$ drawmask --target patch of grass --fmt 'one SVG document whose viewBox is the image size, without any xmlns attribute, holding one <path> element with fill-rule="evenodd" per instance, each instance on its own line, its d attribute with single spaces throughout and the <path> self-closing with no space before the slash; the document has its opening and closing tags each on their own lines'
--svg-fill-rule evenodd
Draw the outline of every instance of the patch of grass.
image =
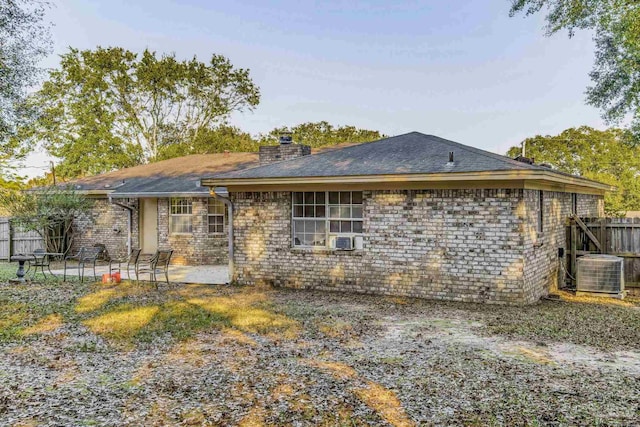
<svg viewBox="0 0 640 427">
<path fill-rule="evenodd" d="M 54 313 L 41 318 L 38 322 L 28 328 L 24 329 L 23 334 L 27 335 L 40 334 L 45 333 L 52 332 L 62 326 L 64 322 L 63 318 L 60 314 Z"/>
<path fill-rule="evenodd" d="M 24 295 L 14 289 L 12 289 L 8 296 L 0 291 L 0 342 L 9 342 L 22 340 L 33 335 L 51 332 L 63 325 L 64 321 L 64 314 L 69 312 L 70 305 L 56 301 L 48 304 L 40 299 L 31 299 L 19 298 Z"/>
<path fill-rule="evenodd" d="M 407 415 L 404 410 L 400 401 L 395 393 L 374 382 L 369 381 L 366 387 L 355 390 L 355 394 L 368 406 L 375 410 L 382 418 L 392 426 L 401 427 L 405 427 L 414 426 L 415 424 Z"/>
<path fill-rule="evenodd" d="M 155 338 L 168 336 L 175 340 L 186 340 L 198 332 L 210 329 L 234 329 L 239 331 L 266 335 L 273 334 L 283 338 L 293 338 L 299 329 L 295 321 L 282 314 L 275 312 L 266 293 L 252 288 L 222 288 L 205 285 L 189 285 L 172 290 L 158 290 L 149 285 L 125 283 L 120 285 L 94 285 L 90 292 L 79 297 L 75 306 L 75 311 L 82 320 L 82 323 L 95 333 L 111 340 L 131 344 L 138 342 L 152 342 Z"/>
<path fill-rule="evenodd" d="M 0 300 L 0 341 L 10 341 L 20 337 L 23 330 L 27 322 L 32 316 L 29 305 L 24 303 L 11 301 L 4 299 L 6 300 Z"/>
<path fill-rule="evenodd" d="M 402 357 L 397 356 L 395 357 L 385 357 L 378 359 L 378 362 L 381 363 L 388 365 L 400 365 L 404 362 L 404 358 Z"/>
<path fill-rule="evenodd" d="M 75 309 L 76 313 L 87 313 L 97 311 L 109 304 L 114 302 L 148 298 L 161 296 L 152 284 L 148 283 L 128 281 L 123 281 L 122 283 L 105 285 L 98 283 L 92 285 L 91 291 L 83 295 L 77 299 Z"/>
<path fill-rule="evenodd" d="M 317 322 L 317 326 L 319 331 L 326 336 L 332 338 L 337 338 L 344 337 L 349 335 L 353 332 L 353 328 L 350 322 L 344 321 L 340 319 L 322 319 Z"/>
<path fill-rule="evenodd" d="M 536 305 L 521 307 L 504 307 L 487 311 L 483 315 L 488 332 L 535 341 L 570 342 L 574 344 L 585 345 L 607 350 L 620 348 L 625 349 L 640 349 L 640 311 L 633 300 L 627 300 L 628 306 L 616 300 L 601 298 L 583 300 L 563 294 L 563 301 L 544 301 Z"/>
<path fill-rule="evenodd" d="M 244 332 L 264 334 L 276 334 L 285 338 L 294 338 L 299 332 L 299 326 L 297 322 L 282 314 L 275 311 L 269 300 L 268 294 L 264 291 L 252 288 L 240 288 L 230 295 L 221 295 L 217 288 L 203 285 L 191 285 L 183 288 L 180 293 L 189 304 L 195 305 L 214 315 L 219 316 L 227 321 L 229 326 Z"/>
<path fill-rule="evenodd" d="M 18 263 L 14 262 L 0 261 L 0 283 L 5 283 L 17 277 Z M 45 277 L 41 272 L 38 272 L 35 277 L 34 283 L 45 284 L 54 284 L 62 282 L 62 276 L 53 276 L 47 272 Z M 77 275 L 74 275 L 75 271 L 72 271 L 70 275 L 67 275 L 66 282 L 79 282 Z M 52 263 L 51 270 L 62 270 L 62 263 L 56 262 L 57 263 Z M 29 282 L 33 282 L 31 281 L 33 269 L 24 277 Z M 86 277 L 85 282 L 91 282 L 92 277 Z M 25 273 L 27 270 L 27 264 L 25 264 Z M 88 271 L 86 271 L 87 274 L 92 274 Z"/>
<path fill-rule="evenodd" d="M 185 340 L 193 336 L 196 332 L 212 328 L 219 328 L 228 325 L 227 319 L 215 313 L 211 313 L 195 305 L 182 301 L 169 301 L 161 306 L 159 310 L 149 324 L 140 330 L 136 337 L 143 341 L 151 341 L 156 336 L 162 334 L 170 334 L 174 339 L 181 340 Z"/>
<path fill-rule="evenodd" d="M 123 304 L 98 316 L 85 320 L 83 323 L 95 333 L 111 339 L 126 340 L 131 340 L 144 327 L 148 325 L 161 308 L 155 305 L 149 306 L 136 306 L 129 304 Z"/>
<path fill-rule="evenodd" d="M 11 279 L 16 278 L 16 274 L 18 267 L 18 263 L 0 262 L 0 282 L 7 282 Z"/>
</svg>

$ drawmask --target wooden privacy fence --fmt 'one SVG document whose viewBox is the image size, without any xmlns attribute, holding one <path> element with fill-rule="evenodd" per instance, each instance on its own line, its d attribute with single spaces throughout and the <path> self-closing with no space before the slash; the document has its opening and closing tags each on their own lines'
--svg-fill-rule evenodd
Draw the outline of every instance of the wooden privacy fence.
<svg viewBox="0 0 640 427">
<path fill-rule="evenodd" d="M 12 225 L 8 217 L 0 217 L 0 260 L 8 260 L 13 255 L 23 253 L 23 254 L 32 253 L 35 249 L 44 248 L 44 243 L 42 238 L 36 231 L 24 231 Z"/>
<path fill-rule="evenodd" d="M 569 220 L 569 224 L 567 228 L 567 242 L 568 246 L 567 257 L 568 272 L 575 278 L 576 266 L 576 258 L 583 255 L 598 253 L 618 256 L 624 259 L 624 269 L 625 287 L 640 287 L 640 218 L 579 218 L 573 215 Z"/>
</svg>

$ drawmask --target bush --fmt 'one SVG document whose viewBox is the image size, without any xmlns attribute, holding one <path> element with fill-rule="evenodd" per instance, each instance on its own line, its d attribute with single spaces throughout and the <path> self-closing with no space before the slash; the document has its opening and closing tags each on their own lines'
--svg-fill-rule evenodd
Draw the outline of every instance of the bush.
<svg viewBox="0 0 640 427">
<path fill-rule="evenodd" d="M 9 190 L 4 190 L 0 195 L 0 202 L 14 225 L 25 231 L 35 231 L 43 238 L 47 251 L 66 253 L 73 244 L 73 220 L 89 210 L 90 204 L 85 196 L 76 192 L 70 187 L 63 187 L 51 186 L 38 189 L 21 192 Z"/>
</svg>

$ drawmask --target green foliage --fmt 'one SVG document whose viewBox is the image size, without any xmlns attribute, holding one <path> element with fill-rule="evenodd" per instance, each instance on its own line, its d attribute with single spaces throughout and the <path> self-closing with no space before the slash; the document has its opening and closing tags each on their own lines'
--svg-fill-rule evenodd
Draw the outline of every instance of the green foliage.
<svg viewBox="0 0 640 427">
<path fill-rule="evenodd" d="M 44 15 L 48 4 L 40 0 L 0 0 L 0 188 L 11 188 L 17 186 L 11 181 L 20 181 L 14 173 L 16 160 L 20 160 L 25 156 L 13 136 L 18 126 L 23 125 L 33 118 L 33 111 L 25 104 L 26 90 L 38 81 L 42 71 L 38 65 L 39 60 L 49 52 L 51 44 L 48 24 L 44 23 Z"/>
<path fill-rule="evenodd" d="M 609 123 L 619 123 L 629 117 L 632 129 L 636 135 L 640 135 L 640 4 L 635 0 L 512 0 L 511 16 L 522 11 L 528 15 L 537 13 L 546 8 L 547 34 L 553 34 L 564 29 L 568 30 L 570 36 L 578 29 L 588 29 L 595 30 L 596 51 L 594 69 L 589 73 L 594 85 L 587 90 L 587 102 L 603 110 L 603 116 Z"/>
<path fill-rule="evenodd" d="M 65 252 L 71 247 L 73 239 L 72 223 L 74 219 L 88 211 L 91 205 L 88 199 L 83 195 L 76 192 L 72 189 L 52 186 L 35 191 L 25 192 L 6 190 L 0 192 L 0 200 L 6 215 L 11 217 L 13 224 L 25 231 L 35 231 L 43 237 L 47 250 L 54 252 Z"/>
<path fill-rule="evenodd" d="M 48 3 L 38 0 L 0 0 L 0 140 L 5 140 L 13 131 L 16 124 L 23 116 L 25 112 L 22 104 L 27 88 L 37 82 L 40 72 L 38 61 L 47 54 L 50 48 L 48 25 L 43 22 L 46 7 Z"/>
<path fill-rule="evenodd" d="M 527 157 L 533 157 L 537 163 L 549 163 L 561 171 L 582 176 L 586 178 L 610 184 L 617 187 L 617 191 L 605 195 L 605 209 L 608 214 L 619 214 L 629 210 L 640 210 L 640 148 L 628 131 L 613 129 L 602 131 L 585 126 L 578 128 L 570 128 L 555 136 L 536 136 L 525 140 Z M 521 147 L 511 147 L 507 155 L 514 158 L 521 153 Z"/>
<path fill-rule="evenodd" d="M 51 172 L 47 172 L 42 175 L 37 177 L 30 178 L 23 186 L 28 189 L 33 188 L 45 187 L 54 185 L 53 179 L 53 175 Z"/>
<path fill-rule="evenodd" d="M 226 125 L 222 125 L 212 129 L 204 129 L 200 131 L 193 137 L 185 140 L 179 139 L 172 143 L 168 143 L 163 146 L 158 156 L 158 160 L 162 160 L 177 157 L 193 154 L 200 154 L 221 153 L 226 151 L 237 152 L 256 152 L 260 144 L 248 133 L 241 131 L 239 128 Z"/>
<path fill-rule="evenodd" d="M 287 127 L 277 128 L 273 130 L 266 135 L 261 136 L 261 144 L 276 144 L 280 135 L 284 132 L 292 132 L 293 142 L 309 145 L 314 148 L 334 145 L 344 143 L 356 143 L 367 142 L 376 140 L 386 137 L 378 131 L 362 129 L 357 128 L 353 126 L 342 126 L 336 127 L 324 121 L 299 124 L 291 128 Z"/>
<path fill-rule="evenodd" d="M 62 160 L 58 168 L 60 175 L 67 178 L 97 173 L 157 160 L 166 146 L 189 139 L 197 140 L 200 133 L 222 122 L 234 111 L 254 108 L 259 102 L 259 91 L 250 78 L 248 70 L 234 68 L 228 59 L 220 55 L 212 55 L 208 64 L 195 59 L 180 61 L 173 55 L 159 56 L 147 49 L 140 55 L 117 47 L 99 48 L 93 50 L 72 49 L 61 57 L 60 69 L 52 71 L 40 91 L 30 98 L 30 105 L 42 112 L 34 124 L 21 128 L 17 139 L 28 148 L 41 143 L 48 152 Z"/>
<path fill-rule="evenodd" d="M 357 128 L 353 126 L 345 126 L 335 127 L 325 121 L 313 123 L 304 123 L 290 128 L 286 127 L 276 128 L 267 134 L 255 138 L 238 128 L 226 125 L 222 125 L 215 128 L 201 130 L 196 135 L 184 138 L 178 136 L 171 141 L 166 143 L 159 152 L 158 159 L 167 159 L 192 154 L 220 153 L 225 151 L 238 152 L 256 152 L 260 145 L 269 145 L 278 144 L 279 136 L 284 132 L 292 132 L 294 142 L 309 145 L 314 148 L 334 145 L 344 143 L 353 143 L 373 141 L 385 137 L 381 132 Z"/>
</svg>

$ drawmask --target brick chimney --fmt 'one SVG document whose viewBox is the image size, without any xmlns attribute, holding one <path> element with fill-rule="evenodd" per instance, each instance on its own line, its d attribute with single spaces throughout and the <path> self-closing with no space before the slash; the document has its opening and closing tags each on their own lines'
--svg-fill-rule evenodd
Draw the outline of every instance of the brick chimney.
<svg viewBox="0 0 640 427">
<path fill-rule="evenodd" d="M 279 139 L 279 145 L 273 146 L 263 146 L 259 147 L 259 157 L 260 165 L 268 164 L 284 160 L 288 160 L 311 154 L 311 147 L 306 145 L 292 143 L 292 138 L 291 133 L 283 133 Z"/>
</svg>

